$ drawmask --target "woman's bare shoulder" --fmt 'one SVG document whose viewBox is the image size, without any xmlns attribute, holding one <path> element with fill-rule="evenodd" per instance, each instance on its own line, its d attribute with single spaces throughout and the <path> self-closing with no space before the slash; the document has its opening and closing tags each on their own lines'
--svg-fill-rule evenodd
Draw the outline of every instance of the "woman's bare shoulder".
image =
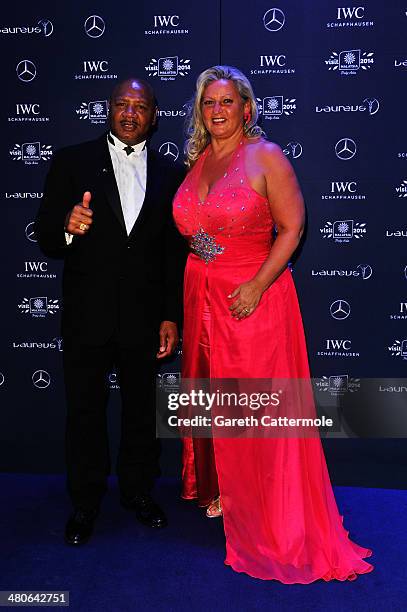
<svg viewBox="0 0 407 612">
<path fill-rule="evenodd" d="M 248 140 L 248 151 L 250 156 L 264 167 L 269 168 L 288 164 L 287 159 L 279 145 L 264 138 L 260 138 L 256 139 Z"/>
<path fill-rule="evenodd" d="M 248 143 L 253 150 L 258 154 L 263 155 L 277 155 L 283 152 L 282 151 L 281 147 L 277 144 L 273 142 L 269 141 L 262 137 L 255 140 L 248 141 Z"/>
</svg>

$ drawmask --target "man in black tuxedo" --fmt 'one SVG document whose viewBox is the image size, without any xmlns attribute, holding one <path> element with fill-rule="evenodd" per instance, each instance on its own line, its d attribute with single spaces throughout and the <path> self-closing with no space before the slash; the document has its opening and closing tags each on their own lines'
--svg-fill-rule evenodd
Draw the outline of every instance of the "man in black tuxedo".
<svg viewBox="0 0 407 612">
<path fill-rule="evenodd" d="M 64 340 L 64 372 L 67 402 L 66 454 L 68 490 L 75 509 L 66 524 L 65 541 L 78 546 L 89 539 L 106 488 L 110 465 L 106 419 L 107 377 L 113 366 L 117 368 L 122 400 L 121 437 L 117 463 L 117 471 L 122 505 L 134 511 L 138 520 L 152 527 L 166 526 L 165 514 L 150 495 L 155 477 L 159 474 L 159 445 L 155 433 L 155 376 L 156 358 L 161 359 L 172 353 L 178 341 L 177 322 L 180 318 L 184 246 L 172 222 L 172 199 L 184 175 L 183 170 L 148 148 L 148 138 L 157 118 L 157 108 L 152 87 L 141 79 L 129 79 L 115 87 L 110 100 L 110 131 L 99 139 L 63 149 L 56 154 L 46 181 L 43 198 L 36 223 L 39 244 L 46 254 L 64 256 L 62 333 Z"/>
</svg>

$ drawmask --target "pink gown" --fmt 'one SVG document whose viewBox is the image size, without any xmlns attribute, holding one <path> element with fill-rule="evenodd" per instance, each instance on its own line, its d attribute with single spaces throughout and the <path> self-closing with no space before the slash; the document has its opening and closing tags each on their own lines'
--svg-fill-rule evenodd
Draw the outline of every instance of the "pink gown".
<svg viewBox="0 0 407 612">
<path fill-rule="evenodd" d="M 178 229 L 193 246 L 186 265 L 184 291 L 183 378 L 309 378 L 309 369 L 302 322 L 295 289 L 290 271 L 284 271 L 265 293 L 253 314 L 240 322 L 230 316 L 228 295 L 240 284 L 251 279 L 268 256 L 273 239 L 273 222 L 268 201 L 250 186 L 245 169 L 245 144 L 241 143 L 234 153 L 227 172 L 212 188 L 205 201 L 199 201 L 198 186 L 202 167 L 211 145 L 202 154 L 180 187 L 174 200 L 173 214 Z M 371 555 L 371 551 L 352 542 L 343 526 L 333 493 L 320 438 L 308 438 L 184 439 L 183 464 L 183 498 L 197 498 L 200 505 L 206 505 L 220 491 L 226 540 L 226 565 L 260 579 L 275 579 L 285 583 L 309 583 L 318 579 L 351 580 L 374 569 L 364 558 Z"/>
</svg>

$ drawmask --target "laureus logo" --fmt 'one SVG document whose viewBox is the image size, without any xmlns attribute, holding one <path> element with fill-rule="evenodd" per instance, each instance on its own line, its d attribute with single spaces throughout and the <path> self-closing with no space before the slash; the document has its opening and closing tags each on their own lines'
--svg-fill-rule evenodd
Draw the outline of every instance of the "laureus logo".
<svg viewBox="0 0 407 612">
<path fill-rule="evenodd" d="M 56 350 L 59 352 L 63 352 L 63 341 L 62 337 L 56 337 L 49 341 L 28 340 L 22 341 L 12 341 L 12 349 L 35 350 Z"/>
<path fill-rule="evenodd" d="M 301 156 L 303 152 L 303 148 L 301 144 L 301 143 L 295 141 L 291 141 L 284 147 L 283 152 L 287 157 L 291 157 L 292 159 L 296 159 L 300 157 Z"/>
<path fill-rule="evenodd" d="M 379 101 L 375 98 L 365 98 L 361 104 L 335 105 L 323 105 L 315 107 L 315 112 L 320 113 L 335 113 L 348 112 L 352 113 L 358 112 L 362 112 L 366 113 L 370 116 L 374 115 L 379 111 L 380 105 Z"/>
<path fill-rule="evenodd" d="M 40 19 L 37 23 L 37 25 L 29 26 L 0 26 L 0 34 L 13 35 L 28 35 L 35 34 L 33 35 L 41 34 L 45 37 L 48 37 L 52 35 L 54 29 L 51 21 L 47 19 Z"/>
<path fill-rule="evenodd" d="M 354 269 L 317 269 L 319 270 L 312 269 L 310 274 L 314 277 L 323 278 L 347 278 L 357 278 L 367 280 L 372 277 L 373 271 L 371 266 L 367 264 L 360 264 Z"/>
</svg>

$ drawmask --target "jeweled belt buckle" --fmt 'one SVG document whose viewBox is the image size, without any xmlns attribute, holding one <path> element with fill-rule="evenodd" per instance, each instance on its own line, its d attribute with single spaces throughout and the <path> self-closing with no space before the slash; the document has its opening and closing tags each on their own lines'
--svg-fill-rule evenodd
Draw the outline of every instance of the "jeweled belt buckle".
<svg viewBox="0 0 407 612">
<path fill-rule="evenodd" d="M 190 247 L 193 252 L 198 256 L 205 261 L 206 264 L 215 260 L 217 255 L 223 253 L 225 247 L 222 246 L 216 243 L 214 237 L 210 235 L 201 228 L 200 228 L 196 234 L 192 236 L 190 243 Z"/>
</svg>

